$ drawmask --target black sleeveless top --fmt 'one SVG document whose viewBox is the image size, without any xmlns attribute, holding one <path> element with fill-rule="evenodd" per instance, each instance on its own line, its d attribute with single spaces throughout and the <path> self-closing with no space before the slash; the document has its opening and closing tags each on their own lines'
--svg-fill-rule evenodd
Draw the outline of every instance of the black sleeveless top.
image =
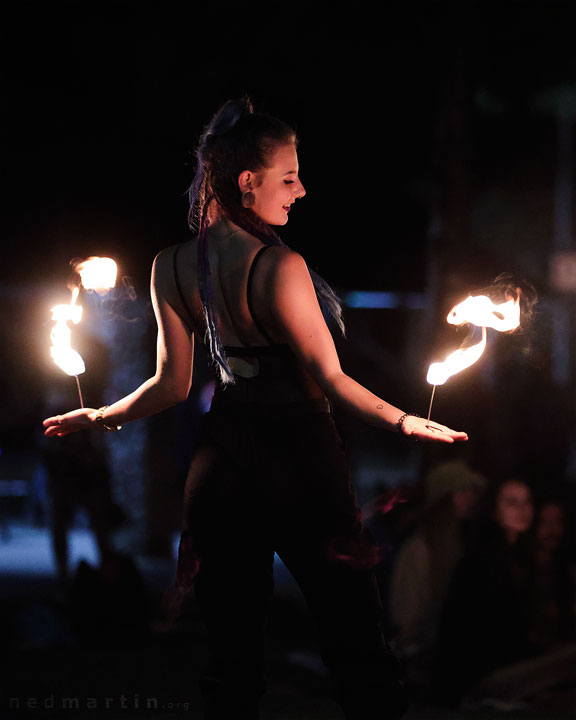
<svg viewBox="0 0 576 720">
<path fill-rule="evenodd" d="M 235 382 L 224 386 L 218 384 L 212 401 L 211 412 L 218 411 L 245 413 L 248 409 L 258 412 L 277 412 L 281 407 L 283 413 L 293 411 L 298 412 L 329 412 L 329 404 L 326 398 L 317 399 L 317 387 L 314 382 L 298 362 L 290 346 L 286 343 L 276 343 L 261 322 L 255 309 L 252 296 L 252 288 L 255 271 L 262 256 L 271 246 L 265 244 L 253 258 L 248 275 L 246 291 L 248 308 L 252 319 L 261 334 L 267 341 L 268 345 L 224 346 L 224 351 L 228 357 L 246 359 L 255 370 L 254 377 L 245 377 L 235 374 Z M 173 268 L 175 283 L 182 304 L 191 321 L 193 316 L 182 289 L 177 268 L 177 256 L 181 246 L 177 246 L 173 258 Z M 311 395 L 313 387 L 316 391 L 314 399 Z"/>
</svg>

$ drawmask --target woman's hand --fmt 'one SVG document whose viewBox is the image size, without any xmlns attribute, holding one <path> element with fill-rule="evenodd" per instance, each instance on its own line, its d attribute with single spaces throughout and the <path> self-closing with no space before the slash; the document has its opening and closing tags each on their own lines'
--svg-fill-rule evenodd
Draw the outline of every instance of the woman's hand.
<svg viewBox="0 0 576 720">
<path fill-rule="evenodd" d="M 416 441 L 439 442 L 452 443 L 458 441 L 467 441 L 468 437 L 466 433 L 453 430 L 432 420 L 428 421 L 426 419 L 408 415 L 402 423 L 400 431 L 406 436 Z"/>
<path fill-rule="evenodd" d="M 44 429 L 44 435 L 48 437 L 56 436 L 61 437 L 66 435 L 93 427 L 97 411 L 92 408 L 82 408 L 60 415 L 55 416 L 48 418 L 43 421 Z"/>
</svg>

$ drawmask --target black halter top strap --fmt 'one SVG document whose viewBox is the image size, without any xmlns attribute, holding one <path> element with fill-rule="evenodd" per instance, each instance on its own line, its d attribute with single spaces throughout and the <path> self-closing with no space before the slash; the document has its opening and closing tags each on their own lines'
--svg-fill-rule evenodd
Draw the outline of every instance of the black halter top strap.
<svg viewBox="0 0 576 720">
<path fill-rule="evenodd" d="M 257 265 L 264 252 L 272 246 L 264 245 L 256 254 L 253 259 L 249 272 L 247 283 L 247 302 L 249 311 L 254 323 L 264 338 L 270 345 L 274 345 L 275 343 L 258 318 L 256 314 L 252 298 L 252 288 L 254 273 Z"/>
</svg>

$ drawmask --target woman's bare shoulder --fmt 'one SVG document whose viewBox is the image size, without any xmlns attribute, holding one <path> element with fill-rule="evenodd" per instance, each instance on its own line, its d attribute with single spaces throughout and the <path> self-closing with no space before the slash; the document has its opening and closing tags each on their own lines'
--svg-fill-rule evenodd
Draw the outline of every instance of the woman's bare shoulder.
<svg viewBox="0 0 576 720">
<path fill-rule="evenodd" d="M 189 255 L 193 257 L 195 253 L 193 248 L 194 244 L 194 239 L 186 242 L 172 245 L 164 248 L 157 253 L 154 259 L 152 267 L 152 281 L 153 285 L 159 288 L 172 287 L 175 270 L 175 262 L 177 258 L 184 258 Z"/>
<path fill-rule="evenodd" d="M 310 300 L 315 297 L 313 285 L 307 265 L 301 254 L 285 246 L 273 246 L 262 256 L 262 266 L 260 292 L 265 294 L 260 296 L 262 302 L 266 303 L 272 314 L 276 314 L 282 307 L 289 308 L 297 301 L 298 303 Z"/>
<path fill-rule="evenodd" d="M 186 253 L 191 251 L 195 242 L 195 238 L 188 241 L 168 246 L 158 251 L 154 259 L 154 264 L 161 264 L 172 263 L 175 255 L 178 252 Z"/>
<path fill-rule="evenodd" d="M 285 246 L 271 246 L 270 250 L 266 253 L 267 266 L 269 278 L 278 282 L 288 282 L 302 278 L 309 279 L 309 272 L 305 261 L 301 254 Z"/>
<path fill-rule="evenodd" d="M 196 239 L 194 238 L 190 240 L 182 243 L 178 243 L 164 248 L 157 253 L 154 259 L 153 266 L 158 269 L 162 269 L 166 267 L 172 267 L 175 257 L 180 256 L 186 256 L 193 253 L 196 246 Z"/>
</svg>

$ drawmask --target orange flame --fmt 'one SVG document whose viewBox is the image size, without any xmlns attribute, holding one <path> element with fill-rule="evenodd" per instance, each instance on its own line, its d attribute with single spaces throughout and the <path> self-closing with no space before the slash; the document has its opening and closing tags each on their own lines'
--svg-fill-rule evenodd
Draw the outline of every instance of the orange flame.
<svg viewBox="0 0 576 720">
<path fill-rule="evenodd" d="M 509 300 L 500 304 L 493 303 L 487 296 L 470 296 L 453 308 L 447 316 L 447 323 L 455 325 L 460 325 L 467 323 L 480 327 L 489 327 L 501 332 L 512 331 L 520 325 L 520 307 L 519 298 Z"/>
<path fill-rule="evenodd" d="M 450 377 L 474 364 L 482 355 L 486 347 L 486 328 L 490 327 L 500 332 L 509 332 L 520 326 L 520 308 L 519 297 L 496 305 L 487 296 L 480 296 L 470 296 L 453 308 L 447 316 L 447 323 L 455 325 L 460 325 L 468 323 L 482 328 L 482 338 L 480 342 L 467 348 L 461 348 L 450 354 L 443 362 L 430 364 L 427 376 L 427 381 L 434 386 L 444 384 Z"/>
<path fill-rule="evenodd" d="M 452 376 L 474 364 L 482 355 L 486 346 L 486 328 L 482 328 L 482 339 L 478 344 L 465 348 L 458 349 L 452 353 L 442 362 L 432 363 L 429 367 L 427 377 L 427 381 L 433 385 L 442 385 Z"/>
<path fill-rule="evenodd" d="M 116 285 L 117 273 L 117 264 L 112 258 L 93 256 L 75 265 L 75 270 L 80 275 L 82 286 L 87 290 L 95 290 L 98 294 L 103 295 Z"/>
<path fill-rule="evenodd" d="M 82 315 L 82 306 L 76 305 L 79 289 L 74 287 L 70 304 L 64 304 L 55 306 L 51 309 L 52 317 L 55 323 L 50 336 L 52 344 L 50 351 L 53 359 L 57 366 L 70 376 L 77 376 L 85 371 L 85 364 L 80 354 L 71 347 L 71 331 L 68 325 L 70 321 L 76 325 L 80 322 Z"/>
</svg>

